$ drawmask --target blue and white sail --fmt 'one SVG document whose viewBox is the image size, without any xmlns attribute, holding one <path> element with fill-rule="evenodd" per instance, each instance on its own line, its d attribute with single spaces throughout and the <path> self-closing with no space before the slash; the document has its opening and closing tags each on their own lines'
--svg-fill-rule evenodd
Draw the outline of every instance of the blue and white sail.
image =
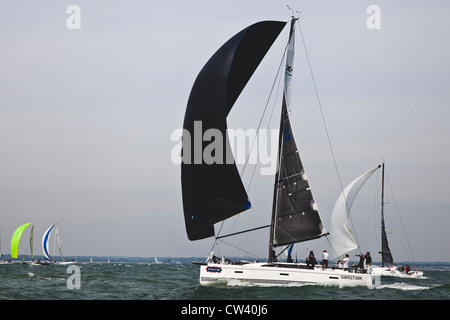
<svg viewBox="0 0 450 320">
<path fill-rule="evenodd" d="M 54 223 L 53 225 L 48 228 L 44 234 L 42 238 L 42 249 L 45 260 L 50 261 L 52 260 L 49 251 L 49 246 L 48 242 L 52 231 L 55 225 Z"/>
</svg>

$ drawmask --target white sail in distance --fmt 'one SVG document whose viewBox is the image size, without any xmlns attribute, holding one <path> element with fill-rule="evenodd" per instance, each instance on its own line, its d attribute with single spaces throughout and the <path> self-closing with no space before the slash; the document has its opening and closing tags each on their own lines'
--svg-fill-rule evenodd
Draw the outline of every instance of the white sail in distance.
<svg viewBox="0 0 450 320">
<path fill-rule="evenodd" d="M 364 184 L 379 167 L 377 167 L 363 174 L 348 185 L 340 195 L 335 204 L 332 215 L 331 221 L 330 238 L 329 237 L 333 250 L 333 260 L 340 259 L 347 253 L 359 247 L 350 225 L 349 216 L 352 205 L 356 196 Z"/>
</svg>

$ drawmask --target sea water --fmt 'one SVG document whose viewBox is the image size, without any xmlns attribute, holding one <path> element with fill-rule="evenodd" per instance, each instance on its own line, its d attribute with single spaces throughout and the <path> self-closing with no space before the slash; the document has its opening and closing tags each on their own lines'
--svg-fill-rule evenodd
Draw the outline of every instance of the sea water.
<svg viewBox="0 0 450 320">
<path fill-rule="evenodd" d="M 315 285 L 288 285 L 272 287 L 262 287 L 239 281 L 228 281 L 215 285 L 199 286 L 199 266 L 188 263 L 165 263 L 161 264 L 143 263 L 78 263 L 74 265 L 30 265 L 17 263 L 0 264 L 0 300 L 7 300 L 406 300 L 450 300 L 450 270 L 445 268 L 424 270 L 424 277 L 416 278 L 383 277 L 376 288 L 370 289 L 366 287 L 342 287 Z"/>
</svg>

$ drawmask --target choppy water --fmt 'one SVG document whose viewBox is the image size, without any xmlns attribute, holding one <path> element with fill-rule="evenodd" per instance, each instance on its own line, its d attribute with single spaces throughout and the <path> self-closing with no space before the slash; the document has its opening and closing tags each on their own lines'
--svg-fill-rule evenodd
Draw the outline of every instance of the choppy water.
<svg viewBox="0 0 450 320">
<path fill-rule="evenodd" d="M 77 264 L 74 271 L 63 265 L 36 266 L 18 263 L 0 264 L 0 300 L 198 300 L 362 300 L 450 300 L 450 271 L 445 269 L 437 270 L 426 270 L 423 278 L 418 279 L 382 277 L 380 287 L 375 289 L 364 287 L 347 287 L 343 288 L 305 285 L 299 286 L 260 287 L 238 282 L 231 282 L 217 286 L 199 286 L 199 266 L 189 264 L 108 263 L 91 263 Z"/>
</svg>

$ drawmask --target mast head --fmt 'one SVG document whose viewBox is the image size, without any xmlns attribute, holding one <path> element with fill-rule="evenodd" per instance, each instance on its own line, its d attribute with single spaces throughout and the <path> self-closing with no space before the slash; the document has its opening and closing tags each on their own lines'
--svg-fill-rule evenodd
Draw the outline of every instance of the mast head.
<svg viewBox="0 0 450 320">
<path fill-rule="evenodd" d="M 292 20 L 298 20 L 299 18 L 300 17 L 295 17 L 295 13 L 299 14 L 303 12 L 297 11 L 293 12 L 295 11 L 288 5 L 287 6 L 288 10 L 290 10 L 292 14 L 291 16 Z"/>
</svg>

